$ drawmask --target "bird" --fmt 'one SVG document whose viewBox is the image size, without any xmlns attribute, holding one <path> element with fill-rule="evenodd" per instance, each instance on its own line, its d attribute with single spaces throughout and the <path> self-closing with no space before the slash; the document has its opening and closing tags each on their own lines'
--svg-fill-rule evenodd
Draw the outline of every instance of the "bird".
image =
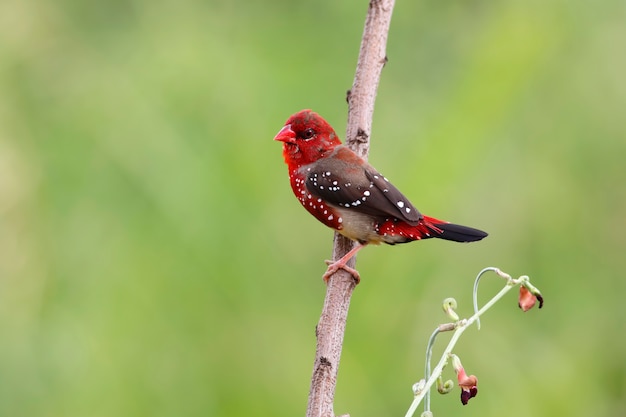
<svg viewBox="0 0 626 417">
<path fill-rule="evenodd" d="M 458 242 L 474 242 L 485 238 L 488 234 L 481 230 L 451 223 L 421 214 L 409 200 L 382 174 L 347 146 L 343 144 L 330 124 L 318 114 L 308 109 L 293 114 L 273 139 L 282 143 L 283 158 L 288 167 L 290 183 L 293 193 L 305 209 L 323 224 L 357 243 L 346 255 L 335 261 L 327 261 L 328 268 L 323 277 L 326 282 L 339 268 L 348 271 L 358 284 L 360 280 L 359 272 L 347 265 L 348 261 L 367 245 L 384 243 L 392 245 L 431 238 L 436 238 Z"/>
</svg>

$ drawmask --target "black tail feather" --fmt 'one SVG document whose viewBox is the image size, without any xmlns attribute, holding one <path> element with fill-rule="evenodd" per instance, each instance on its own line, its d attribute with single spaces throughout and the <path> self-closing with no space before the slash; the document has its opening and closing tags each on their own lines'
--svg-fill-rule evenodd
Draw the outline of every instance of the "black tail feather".
<svg viewBox="0 0 626 417">
<path fill-rule="evenodd" d="M 433 224 L 438 230 L 439 228 L 442 232 L 434 236 L 438 238 L 458 242 L 472 242 L 481 240 L 489 235 L 485 232 L 474 228 L 450 223 Z"/>
</svg>

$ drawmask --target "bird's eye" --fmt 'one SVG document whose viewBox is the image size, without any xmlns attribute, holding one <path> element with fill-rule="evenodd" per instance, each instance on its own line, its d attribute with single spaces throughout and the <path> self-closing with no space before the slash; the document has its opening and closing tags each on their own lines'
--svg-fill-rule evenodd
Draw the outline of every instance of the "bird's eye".
<svg viewBox="0 0 626 417">
<path fill-rule="evenodd" d="M 311 139 L 315 134 L 315 130 L 312 128 L 307 128 L 302 134 L 302 138 L 306 140 Z"/>
</svg>

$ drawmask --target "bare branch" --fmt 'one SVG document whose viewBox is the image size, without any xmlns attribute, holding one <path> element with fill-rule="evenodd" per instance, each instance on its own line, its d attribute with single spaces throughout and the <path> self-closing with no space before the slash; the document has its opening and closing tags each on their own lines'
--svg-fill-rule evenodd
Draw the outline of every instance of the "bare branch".
<svg viewBox="0 0 626 417">
<path fill-rule="evenodd" d="M 367 16 L 353 85 L 347 97 L 349 109 L 346 137 L 347 143 L 361 156 L 367 158 L 368 154 L 375 100 L 382 70 L 388 60 L 386 53 L 387 38 L 395 0 L 370 0 Z"/>
<path fill-rule="evenodd" d="M 346 137 L 347 144 L 362 157 L 367 158 L 368 153 L 375 99 L 382 70 L 387 61 L 386 46 L 394 0 L 370 0 L 353 86 L 348 92 L 347 97 L 349 110 Z M 356 283 L 350 274 L 342 268 L 329 278 L 322 314 L 316 330 L 317 346 L 306 417 L 334 417 L 333 405 L 336 383 L 350 300 Z M 354 242 L 336 233 L 333 248 L 333 259 L 339 259 L 352 249 Z M 347 266 L 355 267 L 354 257 Z"/>
</svg>

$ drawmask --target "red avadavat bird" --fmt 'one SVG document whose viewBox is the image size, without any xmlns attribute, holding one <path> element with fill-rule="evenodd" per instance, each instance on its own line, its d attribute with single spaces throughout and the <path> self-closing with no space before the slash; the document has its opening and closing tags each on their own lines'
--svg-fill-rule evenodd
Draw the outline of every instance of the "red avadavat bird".
<svg viewBox="0 0 626 417">
<path fill-rule="evenodd" d="M 321 116 L 310 110 L 303 110 L 290 117 L 274 139 L 283 142 L 283 156 L 288 167 L 291 186 L 295 195 L 303 206 L 322 223 L 349 238 L 360 243 L 340 259 L 330 264 L 323 278 L 327 281 L 333 273 L 342 268 L 351 273 L 358 282 L 360 277 L 357 271 L 347 266 L 346 262 L 367 244 L 395 244 L 430 238 L 438 238 L 459 242 L 471 242 L 483 239 L 488 234 L 480 230 L 451 223 L 422 215 L 402 193 L 374 168 L 341 142 L 334 130 Z"/>
</svg>

